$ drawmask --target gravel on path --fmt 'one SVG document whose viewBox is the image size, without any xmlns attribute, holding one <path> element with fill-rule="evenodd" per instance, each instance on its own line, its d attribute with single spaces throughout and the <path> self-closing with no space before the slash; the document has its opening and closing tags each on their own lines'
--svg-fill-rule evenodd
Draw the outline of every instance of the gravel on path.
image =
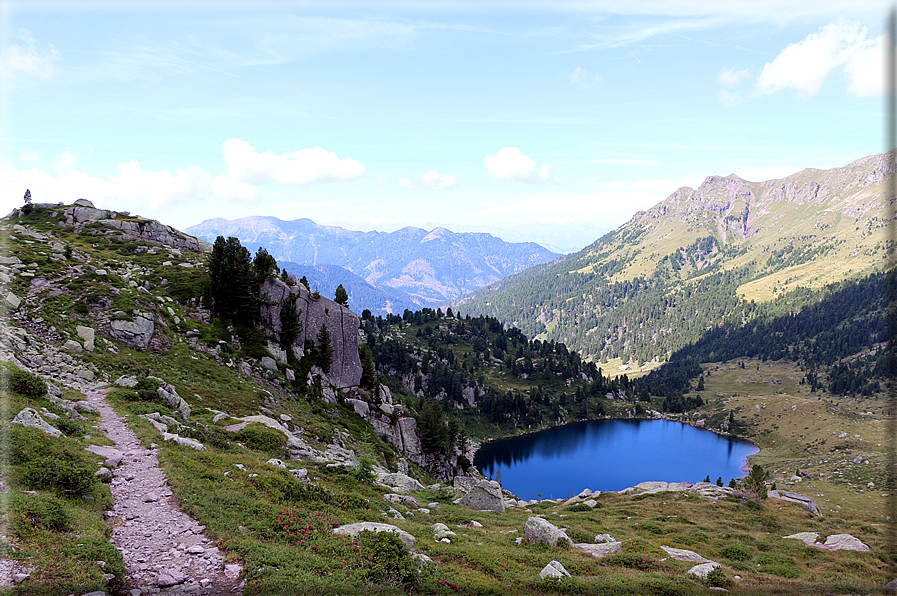
<svg viewBox="0 0 897 596">
<path fill-rule="evenodd" d="M 100 430 L 115 442 L 115 448 L 121 452 L 121 463 L 114 469 L 111 490 L 115 503 L 111 512 L 106 512 L 114 525 L 111 542 L 121 552 L 130 574 L 128 595 L 133 596 L 152 594 L 190 594 L 198 596 L 242 594 L 244 583 L 240 578 L 242 567 L 237 564 L 224 564 L 224 556 L 203 532 L 205 528 L 178 508 L 158 462 L 157 451 L 144 446 L 125 422 L 109 405 L 102 391 L 88 391 L 84 394 L 90 402 L 96 405 L 101 416 Z"/>
</svg>

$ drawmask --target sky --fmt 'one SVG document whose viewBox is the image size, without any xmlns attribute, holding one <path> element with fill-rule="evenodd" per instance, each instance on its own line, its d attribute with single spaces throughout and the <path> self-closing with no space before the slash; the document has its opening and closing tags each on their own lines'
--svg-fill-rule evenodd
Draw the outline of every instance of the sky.
<svg viewBox="0 0 897 596">
<path fill-rule="evenodd" d="M 272 216 L 288 220 L 304 217 L 349 229 L 391 231 L 406 226 L 489 232 L 511 241 L 535 241 L 559 252 L 575 252 L 683 186 L 697 187 L 706 176 L 736 174 L 752 182 L 783 177 L 806 167 L 833 168 L 884 150 L 881 45 L 888 4 L 870 0 L 755 1 L 656 0 L 295 1 L 0 1 L 0 210 L 4 214 L 21 205 L 26 187 L 36 203 L 89 199 L 97 206 L 151 217 L 181 229 L 213 217 Z"/>
</svg>

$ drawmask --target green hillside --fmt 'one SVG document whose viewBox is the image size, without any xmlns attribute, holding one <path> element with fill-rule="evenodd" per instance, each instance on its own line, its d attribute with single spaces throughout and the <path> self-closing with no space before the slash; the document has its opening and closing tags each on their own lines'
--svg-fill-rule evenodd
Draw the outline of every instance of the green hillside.
<svg viewBox="0 0 897 596">
<path fill-rule="evenodd" d="M 759 183 L 747 182 L 735 176 L 707 178 L 697 190 L 683 188 L 581 251 L 551 264 L 535 267 L 473 293 L 451 305 L 459 312 L 492 316 L 533 336 L 563 343 L 592 359 L 617 358 L 630 363 L 660 362 L 713 327 L 752 319 L 759 305 L 793 291 L 819 289 L 828 284 L 882 270 L 888 255 L 888 215 L 882 199 L 887 158 L 878 154 L 834 170 L 806 170 L 784 179 Z"/>
</svg>

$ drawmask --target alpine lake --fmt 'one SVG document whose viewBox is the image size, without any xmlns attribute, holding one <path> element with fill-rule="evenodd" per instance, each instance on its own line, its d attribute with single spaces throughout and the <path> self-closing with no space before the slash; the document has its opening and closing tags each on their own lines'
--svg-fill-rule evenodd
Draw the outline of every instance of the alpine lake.
<svg viewBox="0 0 897 596">
<path fill-rule="evenodd" d="M 733 478 L 744 477 L 748 458 L 759 451 L 758 447 L 746 441 L 723 436 L 679 422 L 663 420 L 592 420 L 573 423 L 538 432 L 484 443 L 475 455 L 473 464 L 484 476 L 501 481 L 502 486 L 523 500 L 565 498 L 576 495 L 586 488 L 596 491 L 618 491 L 645 481 L 690 482 L 697 483 L 709 476 L 713 483 L 720 477 L 725 485 Z"/>
</svg>

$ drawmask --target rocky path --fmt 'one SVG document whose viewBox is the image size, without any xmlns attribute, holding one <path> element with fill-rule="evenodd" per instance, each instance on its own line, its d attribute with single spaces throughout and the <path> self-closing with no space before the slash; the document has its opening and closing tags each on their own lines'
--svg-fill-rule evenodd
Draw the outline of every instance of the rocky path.
<svg viewBox="0 0 897 596">
<path fill-rule="evenodd" d="M 106 401 L 104 392 L 88 390 L 85 394 L 90 402 L 96 405 L 101 415 L 100 430 L 115 442 L 115 448 L 99 448 L 95 451 L 108 458 L 107 462 L 114 470 L 110 489 L 116 502 L 111 513 L 115 525 L 111 540 L 121 553 L 130 572 L 129 595 L 136 596 L 148 594 L 191 594 L 202 596 L 217 594 L 242 594 L 243 584 L 239 577 L 242 568 L 238 565 L 224 565 L 223 555 L 203 533 L 204 528 L 178 508 L 158 462 L 156 450 L 146 448 Z"/>
</svg>

